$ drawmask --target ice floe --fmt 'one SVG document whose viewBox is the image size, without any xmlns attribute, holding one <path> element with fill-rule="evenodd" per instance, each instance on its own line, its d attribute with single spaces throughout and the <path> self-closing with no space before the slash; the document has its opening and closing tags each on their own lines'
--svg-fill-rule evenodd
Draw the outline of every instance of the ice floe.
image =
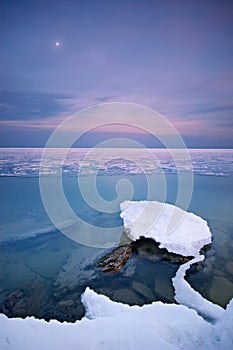
<svg viewBox="0 0 233 350">
<path fill-rule="evenodd" d="M 141 237 L 151 238 L 160 244 L 159 248 L 165 248 L 170 252 L 183 255 L 184 256 L 194 256 L 198 255 L 201 248 L 205 245 L 211 243 L 212 236 L 206 221 L 194 214 L 183 210 L 170 204 L 153 201 L 126 201 L 121 204 L 121 216 L 123 220 L 125 232 L 129 238 L 135 241 Z"/>
</svg>

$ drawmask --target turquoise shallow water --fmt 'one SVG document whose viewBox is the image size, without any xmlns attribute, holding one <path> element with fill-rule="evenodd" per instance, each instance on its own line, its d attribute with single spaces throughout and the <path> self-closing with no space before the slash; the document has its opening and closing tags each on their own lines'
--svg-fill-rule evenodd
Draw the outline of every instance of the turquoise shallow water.
<svg viewBox="0 0 233 350">
<path fill-rule="evenodd" d="M 79 298 L 87 286 L 118 301 L 140 305 L 157 300 L 168 302 L 174 302 L 173 289 L 171 281 L 179 265 L 176 261 L 172 261 L 159 254 L 152 242 L 142 241 L 136 248 L 121 272 L 113 275 L 104 275 L 97 266 L 98 259 L 110 250 L 84 246 L 67 238 L 53 225 L 45 211 L 41 200 L 38 177 L 27 176 L 0 177 L 0 311 L 10 316 L 24 316 L 31 315 L 48 319 L 54 318 L 72 321 L 82 317 L 84 310 Z M 213 243 L 205 252 L 207 260 L 192 267 L 188 273 L 187 278 L 191 285 L 205 297 L 225 307 L 227 303 L 233 296 L 233 181 L 233 176 L 229 173 L 225 176 L 211 176 L 195 174 L 193 195 L 188 209 L 207 220 L 213 235 Z M 64 176 L 63 181 L 64 192 L 71 207 L 83 220 L 99 227 L 118 227 L 120 236 L 123 229 L 118 202 L 113 213 L 105 213 L 89 208 L 80 194 L 76 176 Z M 96 179 L 97 188 L 101 196 L 108 202 L 117 198 L 116 184 L 124 178 L 132 184 L 134 191 L 132 199 L 137 200 L 147 199 L 147 181 L 143 174 L 130 174 L 111 166 L 110 173 L 99 174 Z M 178 190 L 177 175 L 166 170 L 165 174 L 146 174 L 153 179 L 154 191 L 150 199 L 161 200 L 175 204 Z M 123 200 L 129 198 L 131 188 L 126 186 L 121 193 Z M 216 156 L 212 157 L 215 164 L 220 158 Z M 165 179 L 166 185 L 166 195 L 162 185 Z M 54 202 L 55 209 L 59 203 Z M 29 163 L 26 158 L 25 166 Z"/>
</svg>

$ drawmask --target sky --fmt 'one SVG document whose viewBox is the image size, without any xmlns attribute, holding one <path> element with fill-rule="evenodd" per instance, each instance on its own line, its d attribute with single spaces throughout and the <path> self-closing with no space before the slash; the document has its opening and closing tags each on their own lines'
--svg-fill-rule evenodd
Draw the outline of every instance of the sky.
<svg viewBox="0 0 233 350">
<path fill-rule="evenodd" d="M 101 103 L 118 102 L 136 103 L 157 111 L 175 126 L 189 148 L 233 148 L 233 2 L 224 0 L 102 0 L 81 0 L 51 1 L 37 0 L 0 0 L 0 147 L 43 147 L 54 130 L 63 120 L 82 109 Z M 125 131 L 124 125 L 103 131 L 90 131 L 87 137 L 82 140 L 81 146 L 91 147 L 103 139 L 125 135 L 143 143 L 148 147 L 155 147 L 156 143 L 149 135 L 140 133 L 137 129 Z"/>
</svg>

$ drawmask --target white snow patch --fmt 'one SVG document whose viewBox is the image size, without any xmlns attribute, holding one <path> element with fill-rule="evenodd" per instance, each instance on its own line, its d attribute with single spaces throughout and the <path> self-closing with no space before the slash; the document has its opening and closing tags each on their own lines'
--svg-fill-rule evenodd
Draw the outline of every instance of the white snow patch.
<svg viewBox="0 0 233 350">
<path fill-rule="evenodd" d="M 118 350 L 164 349 L 168 350 L 181 349 L 195 350 L 199 349 L 208 350 L 231 349 L 232 337 L 230 326 L 233 318 L 233 303 L 231 303 L 217 327 L 207 322 L 194 311 L 182 305 L 168 304 L 157 302 L 142 307 L 125 305 L 111 301 L 109 298 L 98 294 L 87 288 L 82 297 L 84 304 L 87 308 L 88 318 L 91 314 L 91 320 L 86 317 L 75 323 L 60 323 L 56 321 L 47 322 L 43 320 L 37 320 L 32 317 L 24 319 L 9 319 L 0 313 L 0 350 L 23 350 L 27 349 L 40 350 L 48 350 L 52 349 L 61 350 L 71 349 L 88 350 Z"/>
<path fill-rule="evenodd" d="M 221 322 L 217 323 L 216 328 L 217 333 L 222 345 L 223 345 L 223 349 L 227 350 L 228 349 L 233 349 L 233 333 L 232 329 L 233 325 L 233 298 L 229 303 L 226 310 L 223 315 Z"/>
<path fill-rule="evenodd" d="M 159 247 L 164 248 L 171 252 L 185 256 L 196 256 L 204 245 L 209 244 L 212 236 L 206 221 L 194 214 L 186 212 L 183 210 L 170 204 L 157 202 L 157 201 L 126 201 L 120 204 L 121 209 L 121 213 L 120 215 L 123 220 L 125 232 L 128 237 L 134 241 L 142 237 L 151 238 L 160 244 Z"/>
<path fill-rule="evenodd" d="M 204 256 L 200 255 L 188 262 L 180 266 L 175 276 L 172 280 L 175 291 L 175 300 L 179 303 L 191 308 L 195 310 L 201 315 L 212 322 L 215 322 L 219 320 L 223 317 L 224 312 L 223 308 L 211 302 L 204 298 L 196 291 L 192 288 L 188 282 L 184 279 L 186 272 L 190 267 L 191 265 L 200 261 L 204 260 Z"/>
</svg>

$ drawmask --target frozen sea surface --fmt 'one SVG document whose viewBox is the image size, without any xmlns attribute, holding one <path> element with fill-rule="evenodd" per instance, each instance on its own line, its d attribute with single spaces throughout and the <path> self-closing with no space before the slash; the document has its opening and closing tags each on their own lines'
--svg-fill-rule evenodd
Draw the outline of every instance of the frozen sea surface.
<svg viewBox="0 0 233 350">
<path fill-rule="evenodd" d="M 90 176 L 96 174 L 96 170 L 99 175 L 127 175 L 163 173 L 174 174 L 178 171 L 174 161 L 167 149 L 97 149 L 70 149 L 66 155 L 67 149 L 50 149 L 48 162 L 41 171 L 43 175 L 55 174 L 59 172 L 57 161 L 62 151 L 65 155 L 63 167 L 63 174 L 69 176 L 77 176 L 77 174 L 84 176 Z M 18 176 L 33 177 L 38 176 L 43 149 L 39 148 L 23 148 L 25 149 L 2 148 L 0 154 L 0 176 Z M 227 176 L 233 174 L 233 149 L 190 149 L 189 152 L 191 157 L 193 173 L 203 175 Z M 175 159 L 179 164 L 179 169 L 184 171 L 189 170 L 189 165 L 183 159 L 183 150 L 175 150 Z"/>
</svg>

